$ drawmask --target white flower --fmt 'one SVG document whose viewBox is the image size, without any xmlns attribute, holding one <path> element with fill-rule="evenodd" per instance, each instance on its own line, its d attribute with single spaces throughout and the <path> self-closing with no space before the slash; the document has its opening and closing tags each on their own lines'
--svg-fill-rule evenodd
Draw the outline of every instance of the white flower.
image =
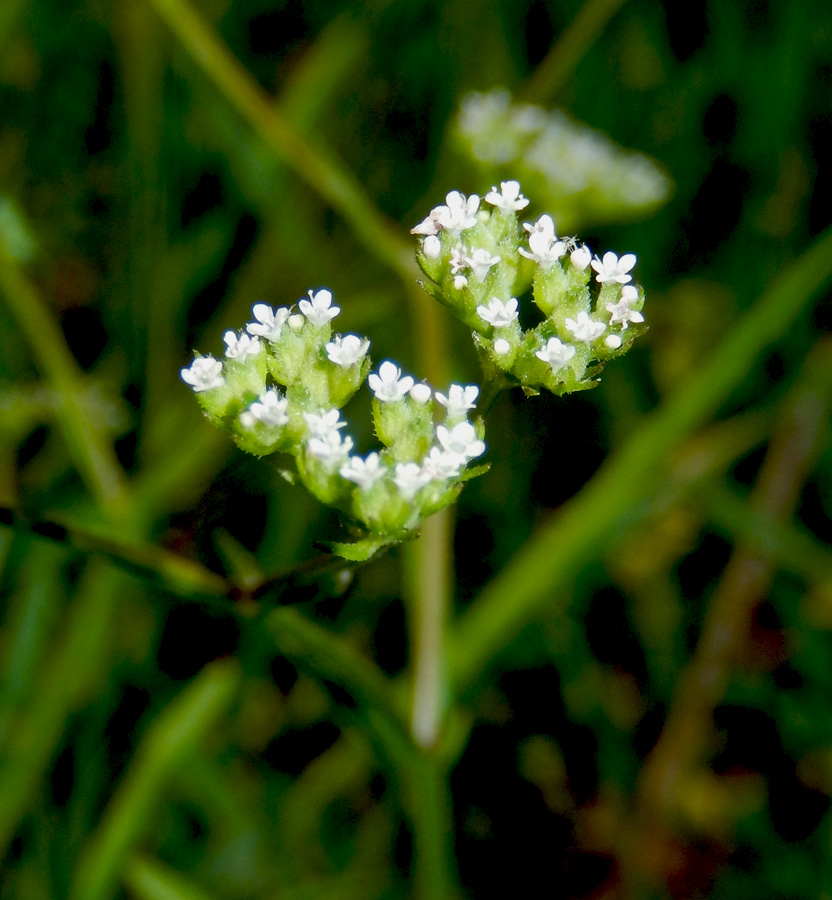
<svg viewBox="0 0 832 900">
<path fill-rule="evenodd" d="M 422 249 L 425 256 L 430 259 L 437 259 L 441 254 L 441 243 L 436 235 L 431 234 L 425 237 L 422 245 Z"/>
<path fill-rule="evenodd" d="M 463 231 L 477 224 L 477 211 L 479 207 L 480 199 L 477 195 L 466 196 L 458 191 L 452 191 L 446 195 L 446 206 L 437 207 L 438 213 L 438 223 L 452 235 L 458 235 Z"/>
<path fill-rule="evenodd" d="M 454 453 L 466 460 L 479 456 L 486 451 L 484 441 L 478 439 L 474 428 L 469 422 L 461 422 L 449 429 L 441 425 L 437 426 L 436 431 L 437 438 L 443 449 L 449 452 Z"/>
<path fill-rule="evenodd" d="M 583 245 L 572 250 L 570 257 L 573 266 L 582 271 L 586 270 L 592 259 L 592 254 L 590 249 L 587 245 Z"/>
<path fill-rule="evenodd" d="M 343 368 L 348 368 L 356 364 L 366 353 L 370 345 L 370 341 L 353 334 L 349 334 L 342 336 L 337 336 L 325 345 L 326 354 L 330 361 Z"/>
<path fill-rule="evenodd" d="M 606 347 L 612 350 L 615 350 L 620 348 L 622 344 L 622 340 L 619 335 L 611 334 L 604 339 L 604 343 Z"/>
<path fill-rule="evenodd" d="M 326 289 L 322 289 L 314 293 L 310 289 L 308 293 L 310 300 L 302 299 L 297 303 L 301 312 L 310 322 L 313 326 L 322 327 L 341 312 L 338 306 L 331 306 L 332 300 L 332 293 Z"/>
<path fill-rule="evenodd" d="M 468 282 L 466 277 L 462 275 L 457 275 L 454 279 L 453 283 L 455 290 L 461 290 L 467 287 Z"/>
<path fill-rule="evenodd" d="M 409 393 L 413 401 L 419 405 L 423 405 L 429 401 L 433 393 L 431 389 L 427 384 L 421 383 L 416 383 L 411 388 Z"/>
<path fill-rule="evenodd" d="M 306 320 L 304 316 L 300 314 L 295 314 L 288 317 L 287 323 L 292 330 L 298 331 L 303 328 Z"/>
<path fill-rule="evenodd" d="M 630 303 L 638 301 L 638 290 L 632 285 L 625 285 L 622 290 L 620 299 L 614 304 L 606 304 L 606 310 L 611 313 L 610 324 L 620 324 L 623 331 L 626 330 L 631 322 L 639 324 L 644 322 L 644 317 L 641 312 L 630 309 Z"/>
<path fill-rule="evenodd" d="M 433 446 L 428 455 L 423 459 L 422 468 L 434 480 L 445 480 L 458 476 L 465 464 L 465 458 L 454 453 Z"/>
<path fill-rule="evenodd" d="M 381 463 L 379 453 L 371 452 L 365 459 L 355 456 L 351 457 L 339 470 L 342 477 L 357 484 L 363 490 L 368 490 L 379 480 L 384 477 L 387 470 Z"/>
<path fill-rule="evenodd" d="M 523 227 L 530 235 L 536 233 L 546 235 L 552 240 L 556 239 L 555 224 L 550 215 L 546 214 L 539 218 L 537 222 L 533 224 L 529 223 L 524 223 Z"/>
<path fill-rule="evenodd" d="M 481 305 L 477 307 L 477 313 L 485 322 L 497 328 L 508 326 L 518 318 L 518 301 L 515 297 L 503 302 L 498 297 L 493 297 L 486 306 Z"/>
<path fill-rule="evenodd" d="M 419 235 L 430 236 L 437 235 L 441 229 L 439 221 L 440 210 L 447 209 L 443 206 L 436 206 L 423 221 L 411 229 L 410 233 Z"/>
<path fill-rule="evenodd" d="M 268 426 L 283 426 L 290 420 L 287 412 L 288 400 L 272 387 L 266 391 L 259 399 L 251 404 L 248 411 L 255 419 Z"/>
<path fill-rule="evenodd" d="M 194 359 L 190 366 L 180 370 L 180 376 L 196 393 L 210 390 L 220 387 L 225 383 L 222 375 L 223 363 L 212 356 L 208 355 Z"/>
<path fill-rule="evenodd" d="M 246 324 L 246 330 L 249 334 L 261 337 L 273 342 L 279 338 L 284 324 L 290 315 L 290 309 L 283 307 L 275 309 L 266 304 L 255 304 L 252 309 L 252 313 L 257 321 Z"/>
<path fill-rule="evenodd" d="M 496 187 L 492 187 L 492 191 L 485 196 L 485 201 L 499 208 L 501 212 L 507 215 L 513 212 L 521 210 L 527 206 L 529 202 L 520 192 L 520 185 L 518 181 L 500 182 L 500 192 L 498 193 Z"/>
<path fill-rule="evenodd" d="M 345 427 L 346 423 L 340 420 L 340 411 L 337 409 L 333 409 L 319 414 L 311 413 L 304 413 L 304 418 L 306 422 L 309 432 L 312 437 L 324 438 L 329 434 Z"/>
<path fill-rule="evenodd" d="M 307 444 L 308 452 L 321 461 L 329 471 L 333 471 L 345 462 L 353 446 L 353 440 L 348 436 L 342 436 L 338 430 L 331 430 L 324 436 L 310 438 Z"/>
<path fill-rule="evenodd" d="M 523 247 L 518 249 L 520 254 L 538 263 L 544 271 L 548 271 L 565 252 L 565 246 L 563 242 L 556 239 L 546 231 L 540 231 L 534 230 L 529 235 L 529 241 L 530 251 L 526 251 Z"/>
<path fill-rule="evenodd" d="M 472 251 L 471 255 L 467 257 L 467 261 L 471 268 L 475 276 L 479 281 L 483 281 L 491 267 L 499 263 L 502 257 L 497 256 L 492 256 L 488 250 L 481 248 L 477 248 Z"/>
<path fill-rule="evenodd" d="M 438 402 L 447 409 L 447 418 L 455 419 L 466 415 L 468 411 L 476 407 L 476 400 L 479 394 L 479 387 L 475 385 L 464 386 L 456 384 L 451 384 L 447 396 L 439 392 L 435 395 Z"/>
<path fill-rule="evenodd" d="M 409 500 L 431 480 L 432 476 L 416 463 L 397 463 L 393 480 L 403 498 Z"/>
<path fill-rule="evenodd" d="M 597 338 L 606 330 L 606 324 L 592 320 L 587 313 L 582 311 L 577 314 L 577 319 L 566 318 L 564 323 L 566 328 L 571 331 L 576 341 L 584 341 L 588 343 Z"/>
<path fill-rule="evenodd" d="M 405 396 L 414 384 L 414 379 L 409 376 L 402 376 L 400 369 L 392 361 L 385 361 L 380 366 L 377 374 L 370 374 L 368 382 L 377 399 L 382 402 L 395 402 Z"/>
<path fill-rule="evenodd" d="M 596 279 L 599 283 L 615 281 L 621 284 L 631 281 L 632 277 L 629 273 L 636 263 L 637 257 L 633 254 L 626 254 L 619 258 L 613 251 L 609 251 L 604 254 L 603 259 L 596 257 L 591 262 L 592 268 L 597 272 Z"/>
<path fill-rule="evenodd" d="M 450 266 L 452 274 L 458 274 L 470 264 L 466 254 L 465 248 L 461 245 L 458 245 L 452 249 L 450 259 Z"/>
<path fill-rule="evenodd" d="M 226 345 L 225 356 L 229 359 L 236 359 L 243 363 L 251 356 L 258 355 L 261 349 L 261 345 L 257 337 L 252 338 L 245 334 L 238 335 L 233 330 L 227 330 L 223 336 L 223 340 Z"/>
<path fill-rule="evenodd" d="M 503 338 L 499 338 L 493 342 L 492 348 L 495 354 L 499 356 L 507 355 L 511 351 L 511 346 L 509 342 Z"/>
<path fill-rule="evenodd" d="M 576 351 L 575 347 L 569 344 L 564 344 L 558 338 L 553 337 L 539 350 L 535 354 L 538 358 L 547 363 L 551 366 L 553 373 L 565 367 L 574 356 Z"/>
</svg>

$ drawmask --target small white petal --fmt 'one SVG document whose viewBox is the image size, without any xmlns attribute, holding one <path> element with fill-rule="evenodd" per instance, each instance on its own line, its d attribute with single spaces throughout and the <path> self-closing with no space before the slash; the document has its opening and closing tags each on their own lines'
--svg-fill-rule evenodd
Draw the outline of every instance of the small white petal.
<svg viewBox="0 0 832 900">
<path fill-rule="evenodd" d="M 607 348 L 612 350 L 619 349 L 622 344 L 622 340 L 620 336 L 614 334 L 610 334 L 604 339 L 604 343 Z"/>
<path fill-rule="evenodd" d="M 501 337 L 493 342 L 493 350 L 496 355 L 503 356 L 509 353 L 511 349 L 510 343 Z"/>
<path fill-rule="evenodd" d="M 411 388 L 409 393 L 414 402 L 420 405 L 423 405 L 429 401 L 433 393 L 431 389 L 427 384 L 421 383 L 416 383 Z"/>
<path fill-rule="evenodd" d="M 441 244 L 438 237 L 435 235 L 429 235 L 423 240 L 422 249 L 425 256 L 430 259 L 436 259 L 440 257 L 441 253 Z"/>
</svg>

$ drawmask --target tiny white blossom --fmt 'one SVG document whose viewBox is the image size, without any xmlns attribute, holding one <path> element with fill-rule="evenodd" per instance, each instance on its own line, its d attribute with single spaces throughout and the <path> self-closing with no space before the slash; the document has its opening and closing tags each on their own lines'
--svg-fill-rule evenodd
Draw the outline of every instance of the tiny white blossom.
<svg viewBox="0 0 832 900">
<path fill-rule="evenodd" d="M 466 415 L 468 411 L 476 407 L 476 400 L 479 394 L 479 387 L 475 385 L 462 386 L 458 384 L 451 384 L 447 396 L 439 392 L 435 395 L 438 402 L 447 409 L 447 415 L 449 419 L 455 419 Z"/>
<path fill-rule="evenodd" d="M 453 283 L 455 290 L 461 290 L 467 287 L 468 282 L 466 277 L 462 275 L 457 275 L 454 279 Z"/>
<path fill-rule="evenodd" d="M 592 267 L 597 273 L 596 278 L 597 282 L 602 283 L 610 281 L 615 281 L 621 284 L 631 281 L 632 277 L 629 273 L 636 264 L 637 258 L 634 254 L 626 254 L 619 258 L 614 252 L 608 251 L 604 255 L 602 260 L 596 256 L 591 263 Z"/>
<path fill-rule="evenodd" d="M 565 252 L 565 246 L 563 242 L 542 231 L 532 231 L 529 235 L 529 241 L 530 251 L 526 251 L 523 247 L 518 249 L 520 254 L 538 263 L 544 271 L 550 270 L 554 264 Z"/>
<path fill-rule="evenodd" d="M 587 245 L 583 245 L 572 250 L 570 257 L 573 266 L 582 271 L 586 270 L 590 264 L 592 259 L 592 254 L 590 249 Z"/>
<path fill-rule="evenodd" d="M 564 344 L 558 338 L 553 337 L 539 350 L 535 354 L 538 358 L 547 363 L 551 366 L 553 372 L 556 372 L 565 367 L 574 356 L 576 351 L 575 347 L 569 344 Z"/>
<path fill-rule="evenodd" d="M 245 334 L 238 335 L 235 331 L 227 330 L 223 336 L 223 340 L 226 345 L 226 349 L 225 354 L 228 359 L 236 359 L 243 363 L 250 357 L 259 354 L 261 347 L 260 340 L 256 337 L 252 338 Z"/>
<path fill-rule="evenodd" d="M 370 341 L 353 334 L 348 334 L 343 336 L 338 335 L 325 345 L 326 354 L 330 361 L 343 368 L 348 368 L 356 364 L 363 358 L 370 346 Z"/>
<path fill-rule="evenodd" d="M 342 477 L 357 484 L 363 490 L 368 490 L 378 481 L 383 478 L 387 470 L 382 464 L 379 454 L 373 451 L 364 458 L 353 456 L 338 470 Z"/>
<path fill-rule="evenodd" d="M 307 444 L 308 452 L 321 461 L 328 470 L 333 471 L 345 462 L 353 446 L 353 440 L 348 436 L 343 436 L 336 430 L 332 430 L 322 437 L 311 437 Z"/>
<path fill-rule="evenodd" d="M 300 314 L 294 314 L 289 317 L 287 321 L 288 326 L 296 331 L 300 330 L 304 325 L 306 320 L 304 316 Z"/>
<path fill-rule="evenodd" d="M 638 297 L 637 289 L 631 285 L 626 285 L 622 290 L 621 298 L 614 304 L 606 304 L 606 309 L 611 315 L 610 320 L 610 324 L 620 324 L 623 331 L 626 330 L 631 322 L 639 324 L 644 322 L 644 317 L 641 312 L 631 309 L 629 304 L 636 301 Z"/>
<path fill-rule="evenodd" d="M 546 214 L 540 217 L 536 223 L 524 223 L 523 228 L 530 234 L 542 234 L 553 240 L 556 238 L 555 223 L 550 215 Z"/>
<path fill-rule="evenodd" d="M 492 348 L 495 354 L 499 356 L 507 355 L 511 351 L 511 346 L 509 342 L 503 338 L 499 338 L 493 342 Z"/>
<path fill-rule="evenodd" d="M 428 236 L 436 236 L 442 228 L 439 222 L 440 211 L 447 208 L 442 206 L 436 206 L 424 220 L 411 229 L 410 233 L 413 234 Z"/>
<path fill-rule="evenodd" d="M 433 393 L 430 387 L 424 383 L 415 383 L 410 390 L 410 396 L 414 402 L 420 405 L 423 405 L 429 401 Z"/>
<path fill-rule="evenodd" d="M 566 318 L 564 322 L 565 326 L 574 336 L 575 340 L 580 341 L 584 341 L 588 343 L 597 338 L 606 330 L 606 324 L 592 320 L 586 312 L 582 311 L 577 314 L 577 319 Z"/>
<path fill-rule="evenodd" d="M 290 309 L 285 307 L 274 309 L 267 304 L 255 304 L 251 310 L 257 322 L 251 322 L 246 325 L 246 330 L 249 334 L 261 337 L 273 342 L 278 340 L 284 324 L 290 315 Z"/>
<path fill-rule="evenodd" d="M 489 301 L 487 306 L 481 305 L 477 307 L 477 312 L 480 318 L 494 327 L 504 327 L 509 325 L 518 318 L 518 301 L 515 297 L 503 302 L 498 297 L 494 297 Z"/>
<path fill-rule="evenodd" d="M 393 480 L 401 495 L 404 499 L 409 500 L 430 481 L 432 477 L 430 473 L 425 471 L 418 463 L 397 463 Z"/>
<path fill-rule="evenodd" d="M 378 374 L 374 373 L 369 376 L 368 383 L 376 398 L 382 402 L 395 402 L 405 396 L 414 384 L 414 379 L 409 376 L 402 376 L 400 369 L 392 361 L 385 361 L 379 367 Z"/>
<path fill-rule="evenodd" d="M 322 438 L 333 432 L 345 427 L 346 423 L 340 420 L 340 411 L 337 409 L 332 409 L 319 414 L 311 413 L 304 413 L 304 419 L 311 436 Z"/>
<path fill-rule="evenodd" d="M 612 350 L 619 349 L 622 344 L 622 340 L 619 335 L 611 334 L 604 339 L 604 343 L 607 348 Z"/>
<path fill-rule="evenodd" d="M 429 474 L 433 480 L 445 480 L 458 476 L 465 464 L 465 458 L 452 452 L 436 447 L 432 447 L 428 454 L 423 460 L 422 469 Z"/>
<path fill-rule="evenodd" d="M 253 429 L 256 425 L 258 420 L 249 410 L 245 410 L 240 413 L 238 418 L 240 424 L 244 429 L 249 430 Z"/>
<path fill-rule="evenodd" d="M 529 202 L 520 192 L 520 186 L 519 182 L 513 180 L 500 183 L 500 193 L 495 186 L 485 197 L 485 201 L 499 208 L 501 212 L 507 215 L 513 212 L 521 210 L 527 206 Z"/>
<path fill-rule="evenodd" d="M 471 268 L 476 278 L 480 281 L 484 280 L 490 268 L 499 263 L 502 257 L 498 256 L 492 256 L 488 250 L 481 248 L 477 248 L 472 251 L 471 255 L 467 257 L 467 261 Z"/>
<path fill-rule="evenodd" d="M 222 375 L 223 363 L 212 356 L 208 355 L 194 359 L 190 366 L 180 370 L 180 376 L 196 393 L 210 390 L 220 387 L 225 383 Z"/>
<path fill-rule="evenodd" d="M 452 249 L 450 259 L 450 266 L 452 274 L 459 274 L 461 271 L 469 266 L 469 262 L 465 249 L 462 245 L 458 245 Z"/>
<path fill-rule="evenodd" d="M 266 391 L 259 399 L 251 404 L 248 411 L 255 419 L 268 426 L 283 426 L 290 420 L 287 411 L 289 401 L 276 390 L 272 388 Z"/>
<path fill-rule="evenodd" d="M 457 235 L 477 224 L 477 212 L 481 199 L 476 195 L 467 196 L 457 191 L 452 191 L 446 195 L 446 205 L 438 207 L 438 222 L 443 228 L 453 235 Z"/>
<path fill-rule="evenodd" d="M 425 237 L 422 245 L 422 249 L 425 256 L 430 259 L 437 259 L 441 254 L 441 244 L 437 236 L 432 234 Z"/>
<path fill-rule="evenodd" d="M 321 289 L 316 292 L 309 290 L 309 300 L 302 299 L 297 303 L 301 312 L 310 322 L 313 326 L 322 327 L 340 313 L 340 308 L 332 305 L 332 293 L 326 289 Z"/>
<path fill-rule="evenodd" d="M 468 422 L 461 422 L 449 429 L 441 425 L 437 426 L 436 431 L 437 438 L 443 449 L 463 457 L 466 461 L 481 455 L 485 452 L 485 443 L 477 437 L 474 427 Z"/>
</svg>

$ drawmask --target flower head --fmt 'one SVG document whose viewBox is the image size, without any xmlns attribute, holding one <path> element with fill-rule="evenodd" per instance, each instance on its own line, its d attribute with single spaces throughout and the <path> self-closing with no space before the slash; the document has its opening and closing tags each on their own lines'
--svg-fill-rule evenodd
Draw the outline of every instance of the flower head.
<svg viewBox="0 0 832 900">
<path fill-rule="evenodd" d="M 308 452 L 322 462 L 329 471 L 333 471 L 345 462 L 353 446 L 353 440 L 348 436 L 342 436 L 338 430 L 331 430 L 323 436 L 310 438 L 307 443 Z"/>
<path fill-rule="evenodd" d="M 369 340 L 361 338 L 353 334 L 348 334 L 343 336 L 338 335 L 325 345 L 326 354 L 330 361 L 343 368 L 348 368 L 356 364 L 363 358 L 370 346 Z"/>
<path fill-rule="evenodd" d="M 457 384 L 451 384 L 447 396 L 439 392 L 435 395 L 438 402 L 447 409 L 447 415 L 449 419 L 455 419 L 466 415 L 468 411 L 475 408 L 479 390 L 478 385 L 470 385 L 464 386 Z"/>
<path fill-rule="evenodd" d="M 440 211 L 446 207 L 436 206 L 424 220 L 411 229 L 410 233 L 413 234 L 428 236 L 434 236 L 438 234 L 441 229 L 439 218 Z"/>
<path fill-rule="evenodd" d="M 599 337 L 606 329 L 606 324 L 602 322 L 598 322 L 590 318 L 586 312 L 583 311 L 578 313 L 576 319 L 566 318 L 564 322 L 566 329 L 573 333 L 575 340 L 589 343 Z"/>
<path fill-rule="evenodd" d="M 477 307 L 477 312 L 480 318 L 494 327 L 504 327 L 509 325 L 518 318 L 518 301 L 515 297 L 503 302 L 498 297 L 493 297 L 486 306 L 481 305 Z"/>
<path fill-rule="evenodd" d="M 622 290 L 620 299 L 614 304 L 606 304 L 606 310 L 611 313 L 610 324 L 620 324 L 623 331 L 626 330 L 631 322 L 639 324 L 644 322 L 644 317 L 641 312 L 630 308 L 630 304 L 638 300 L 638 290 L 632 285 L 625 285 Z"/>
<path fill-rule="evenodd" d="M 477 195 L 466 196 L 458 191 L 452 191 L 446 195 L 446 205 L 437 207 L 438 213 L 437 218 L 440 226 L 453 235 L 458 235 L 463 231 L 476 225 L 480 199 Z"/>
<path fill-rule="evenodd" d="M 273 342 L 279 338 L 284 324 L 291 314 L 290 309 L 285 307 L 274 309 L 267 304 L 255 304 L 252 309 L 253 316 L 257 321 L 246 324 L 246 331 L 251 335 L 258 336 Z"/>
<path fill-rule="evenodd" d="M 519 253 L 527 258 L 532 260 L 539 264 L 544 271 L 550 270 L 554 264 L 565 252 L 565 244 L 547 231 L 534 230 L 529 235 L 529 251 L 519 247 Z"/>
<path fill-rule="evenodd" d="M 540 217 L 535 224 L 525 222 L 522 228 L 531 235 L 536 233 L 545 235 L 554 241 L 556 234 L 554 221 L 550 215 L 546 214 Z"/>
<path fill-rule="evenodd" d="M 232 330 L 227 330 L 223 336 L 223 340 L 226 345 L 225 357 L 229 359 L 236 359 L 243 364 L 250 357 L 259 354 L 261 346 L 258 336 L 253 338 L 244 333 L 239 335 Z"/>
<path fill-rule="evenodd" d="M 430 475 L 432 480 L 445 480 L 458 476 L 465 464 L 464 458 L 457 454 L 437 447 L 432 447 L 427 456 L 423 459 L 422 466 L 423 470 Z"/>
<path fill-rule="evenodd" d="M 469 266 L 469 260 L 468 260 L 465 248 L 460 244 L 452 249 L 450 259 L 450 266 L 452 274 L 456 275 Z"/>
<path fill-rule="evenodd" d="M 431 480 L 431 474 L 427 472 L 418 463 L 398 463 L 395 468 L 393 480 L 401 495 L 404 499 L 409 500 Z"/>
<path fill-rule="evenodd" d="M 558 338 L 553 337 L 539 350 L 535 354 L 538 358 L 547 363 L 551 366 L 553 372 L 556 372 L 565 367 L 574 356 L 576 351 L 575 347 L 569 344 L 564 344 Z"/>
<path fill-rule="evenodd" d="M 270 388 L 256 401 L 251 404 L 248 411 L 257 420 L 268 426 L 283 426 L 290 420 L 287 411 L 289 401 L 275 389 Z"/>
<path fill-rule="evenodd" d="M 513 212 L 521 210 L 527 206 L 529 202 L 520 192 L 520 186 L 519 182 L 513 180 L 500 183 L 500 193 L 495 187 L 484 197 L 485 201 L 499 209 L 503 214 L 508 215 Z"/>
<path fill-rule="evenodd" d="M 378 453 L 372 452 L 363 459 L 357 456 L 352 456 L 339 470 L 342 477 L 357 484 L 363 490 L 368 490 L 379 480 L 384 477 L 387 470 L 382 464 Z"/>
<path fill-rule="evenodd" d="M 332 293 L 326 289 L 321 289 L 316 292 L 310 289 L 308 293 L 309 299 L 302 299 L 297 303 L 300 311 L 314 327 L 322 327 L 340 313 L 340 308 L 332 305 Z"/>
<path fill-rule="evenodd" d="M 455 425 L 450 429 L 441 425 L 437 426 L 436 431 L 437 438 L 443 449 L 462 457 L 465 462 L 480 455 L 485 452 L 485 443 L 477 437 L 474 427 L 468 422 L 462 422 Z"/>
<path fill-rule="evenodd" d="M 414 384 L 414 379 L 409 376 L 402 376 L 400 369 L 392 361 L 385 361 L 379 367 L 378 374 L 374 373 L 369 376 L 368 383 L 376 398 L 382 402 L 395 402 L 405 396 Z"/>
<path fill-rule="evenodd" d="M 195 358 L 190 366 L 180 370 L 180 377 L 197 393 L 214 389 L 220 387 L 225 383 L 222 375 L 223 363 L 212 356 L 208 355 Z"/>
<path fill-rule="evenodd" d="M 498 256 L 492 256 L 488 250 L 479 248 L 473 250 L 471 254 L 465 259 L 472 270 L 474 275 L 479 281 L 483 281 L 491 267 L 499 263 L 502 257 Z"/>
<path fill-rule="evenodd" d="M 637 258 L 634 254 L 626 254 L 619 258 L 614 252 L 609 251 L 604 254 L 603 259 L 596 257 L 592 259 L 591 264 L 596 273 L 596 280 L 600 283 L 615 281 L 621 284 L 625 284 L 633 279 L 630 272 L 636 264 Z"/>
<path fill-rule="evenodd" d="M 319 414 L 311 413 L 304 413 L 304 419 L 311 436 L 321 438 L 325 437 L 332 432 L 336 432 L 341 428 L 345 427 L 346 423 L 340 420 L 340 411 L 337 409 L 332 409 Z"/>
</svg>

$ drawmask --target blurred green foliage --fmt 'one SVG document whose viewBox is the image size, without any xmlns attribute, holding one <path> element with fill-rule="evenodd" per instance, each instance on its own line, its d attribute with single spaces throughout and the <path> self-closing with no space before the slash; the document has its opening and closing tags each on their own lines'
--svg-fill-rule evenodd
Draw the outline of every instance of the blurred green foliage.
<svg viewBox="0 0 832 900">
<path fill-rule="evenodd" d="M 178 0 L 8 0 L 0 5 L 0 580 L 0 899 L 489 898 L 525 892 L 570 897 L 832 897 L 832 554 L 830 299 L 832 178 L 832 6 L 822 2 L 623 0 L 410 0 L 207 0 L 189 7 Z M 254 301 L 284 305 L 325 284 L 343 309 L 344 329 L 372 335 L 376 359 L 392 355 L 436 384 L 476 379 L 476 356 L 451 318 L 418 291 L 408 232 L 451 189 L 481 193 L 513 172 L 467 157 L 456 126 L 464 97 L 497 88 L 609 136 L 609 147 L 647 155 L 674 183 L 666 205 L 613 211 L 561 199 L 563 216 L 594 249 L 637 253 L 649 333 L 594 391 L 565 399 L 503 395 L 488 415 L 490 474 L 466 487 L 454 522 L 439 520 L 415 543 L 350 571 L 314 549 L 341 526 L 269 466 L 244 456 L 203 420 L 177 373 L 195 347 L 218 353 L 222 330 L 245 319 Z M 426 740 L 421 715 L 440 730 Z"/>
</svg>

